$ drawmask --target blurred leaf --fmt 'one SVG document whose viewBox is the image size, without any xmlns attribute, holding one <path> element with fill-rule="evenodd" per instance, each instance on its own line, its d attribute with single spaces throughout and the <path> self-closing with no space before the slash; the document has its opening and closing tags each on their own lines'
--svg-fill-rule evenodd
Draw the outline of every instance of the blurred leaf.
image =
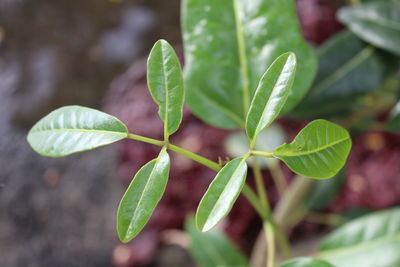
<svg viewBox="0 0 400 267">
<path fill-rule="evenodd" d="M 351 139 L 349 133 L 343 128 L 333 123 L 323 120 L 315 120 L 302 129 L 291 144 L 285 144 L 275 149 L 273 153 L 274 157 L 278 158 L 284 161 L 291 170 L 300 175 L 312 178 L 321 179 L 330 178 L 338 173 L 345 163 L 351 148 Z"/>
<path fill-rule="evenodd" d="M 387 129 L 392 132 L 400 132 L 400 102 L 398 102 L 392 110 L 389 118 L 387 122 Z"/>
<path fill-rule="evenodd" d="M 389 210 L 377 212 L 362 217 L 342 226 L 327 237 L 322 243 L 321 248 L 320 257 L 330 262 L 335 265 L 342 267 L 352 267 L 356 266 L 371 267 L 396 267 L 400 265 L 400 208 L 395 208 Z"/>
<path fill-rule="evenodd" d="M 376 1 L 374 2 L 368 3 L 358 6 L 346 7 L 339 10 L 338 17 L 340 21 L 348 26 L 354 33 L 367 42 L 371 43 L 371 44 L 400 56 L 400 3 L 395 1 Z"/>
<path fill-rule="evenodd" d="M 215 229 L 205 233 L 199 232 L 196 226 L 195 220 L 193 216 L 190 216 L 186 221 L 185 228 L 191 239 L 190 252 L 198 265 L 202 267 L 248 267 L 248 261 L 245 255 L 237 248 L 230 241 L 223 233 Z"/>
<path fill-rule="evenodd" d="M 165 40 L 159 40 L 152 49 L 149 56 L 147 68 L 148 70 L 147 75 L 148 85 L 151 95 L 156 103 L 159 105 L 159 116 L 164 121 L 165 135 L 164 133 L 166 139 L 178 129 L 182 119 L 182 112 L 184 101 L 184 87 L 181 67 L 178 58 L 173 49 Z"/>
<path fill-rule="evenodd" d="M 257 138 L 256 150 L 261 151 L 271 151 L 282 144 L 286 139 L 286 134 L 282 127 L 277 124 L 272 124 L 265 130 L 260 133 Z M 230 133 L 225 140 L 224 147 L 228 154 L 233 158 L 240 157 L 245 154 L 249 151 L 249 142 L 246 134 L 242 131 Z M 279 160 L 275 158 L 268 158 L 257 156 L 260 167 L 265 168 L 279 164 Z M 252 166 L 253 160 L 249 159 L 246 161 L 248 165 Z"/>
<path fill-rule="evenodd" d="M 28 134 L 27 139 L 29 143 L 36 152 L 42 155 L 52 157 L 60 157 L 69 155 L 74 153 L 88 150 L 116 142 L 127 137 L 128 131 L 126 127 L 121 121 L 114 117 L 100 111 L 89 108 L 78 106 L 66 106 L 55 110 L 43 118 L 32 127 Z"/>
<path fill-rule="evenodd" d="M 196 222 L 199 229 L 204 232 L 210 230 L 228 214 L 240 193 L 245 183 L 247 171 L 247 166 L 244 158 L 237 158 L 226 164 L 219 172 L 209 187 L 202 199 L 197 210 L 196 217 Z"/>
<path fill-rule="evenodd" d="M 328 206 L 340 191 L 343 186 L 345 180 L 345 176 L 342 170 L 336 175 L 330 179 L 320 181 L 316 183 L 311 190 L 306 200 L 306 204 L 308 209 L 316 211 L 324 209 Z"/>
<path fill-rule="evenodd" d="M 184 0 L 182 14 L 183 36 L 185 48 L 185 76 L 187 88 L 187 99 L 189 106 L 195 114 L 208 123 L 218 127 L 231 129 L 243 126 L 249 105 L 260 78 L 273 61 L 281 54 L 292 50 L 299 59 L 298 74 L 294 83 L 294 89 L 288 99 L 285 111 L 290 110 L 307 92 L 316 72 L 316 58 L 314 52 L 305 42 L 301 34 L 293 0 L 270 0 L 258 1 L 236 0 Z"/>
<path fill-rule="evenodd" d="M 296 56 L 292 53 L 285 53 L 276 59 L 267 70 L 261 79 L 250 106 L 249 112 L 246 119 L 246 132 L 250 140 L 255 141 L 258 134 L 269 126 L 278 116 L 286 102 L 291 91 L 296 72 Z"/>
<path fill-rule="evenodd" d="M 354 105 L 354 101 L 356 97 L 364 95 L 378 89 L 382 84 L 389 70 L 389 67 L 383 56 L 372 47 L 366 44 L 352 33 L 348 31 L 343 31 L 330 39 L 322 46 L 318 49 L 319 68 L 316 80 L 310 92 L 293 112 L 293 116 L 302 117 L 312 117 L 312 118 L 330 115 L 351 109 Z"/>
<path fill-rule="evenodd" d="M 160 153 L 157 159 L 152 160 L 141 168 L 137 173 L 125 193 L 119 205 L 117 215 L 117 230 L 119 237 L 122 242 L 128 242 L 136 236 L 138 235 L 150 218 L 153 212 L 164 193 L 167 184 L 170 166 L 170 162 L 169 155 L 164 148 Z"/>
<path fill-rule="evenodd" d="M 296 258 L 288 261 L 279 266 L 282 267 L 335 267 L 329 263 L 322 260 L 310 258 L 311 257 L 299 257 L 301 258 Z"/>
</svg>

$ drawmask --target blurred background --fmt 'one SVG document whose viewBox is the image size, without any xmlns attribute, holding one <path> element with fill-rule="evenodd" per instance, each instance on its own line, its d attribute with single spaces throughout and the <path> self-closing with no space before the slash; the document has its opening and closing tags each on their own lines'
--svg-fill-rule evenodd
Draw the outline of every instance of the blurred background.
<svg viewBox="0 0 400 267">
<path fill-rule="evenodd" d="M 187 250 L 188 239 L 181 231 L 186 215 L 193 212 L 215 173 L 173 153 L 171 176 L 166 193 L 144 231 L 130 243 L 123 245 L 119 243 L 115 229 L 115 216 L 118 203 L 135 172 L 144 164 L 157 155 L 158 148 L 131 141 L 124 141 L 108 147 L 59 159 L 44 158 L 34 153 L 26 142 L 26 133 L 36 121 L 54 109 L 64 105 L 76 104 L 97 108 L 115 115 L 127 124 L 131 132 L 155 138 L 162 138 L 163 132 L 156 105 L 151 99 L 146 86 L 146 57 L 154 42 L 162 38 L 168 40 L 182 54 L 179 20 L 180 0 L 90 0 L 82 1 L 60 0 L 0 0 L 0 263 L 1 267 L 94 266 L 195 266 Z M 337 178 L 324 186 L 330 188 L 329 194 L 324 191 L 325 200 L 314 209 L 356 216 L 369 210 L 381 209 L 400 204 L 400 183 L 396 183 L 400 169 L 400 140 L 398 135 L 367 123 L 373 118 L 378 121 L 387 117 L 398 93 L 398 74 L 392 71 L 390 78 L 384 79 L 389 85 L 384 95 L 358 99 L 362 105 L 377 105 L 375 101 L 378 97 L 384 104 L 372 112 L 348 116 L 349 110 L 325 111 L 319 116 L 336 118 L 353 129 L 354 147 L 345 171 Z M 185 110 L 181 130 L 172 138 L 172 142 L 216 161 L 233 155 L 238 148 L 230 132 L 216 129 L 206 125 Z M 330 0 L 296 0 L 304 38 L 316 47 L 344 28 L 336 19 L 336 11 L 347 2 Z M 260 229 L 260 221 L 247 202 L 241 197 L 222 227 L 237 245 L 249 253 Z M 298 112 L 296 117 L 281 119 L 276 126 L 276 139 L 290 140 L 313 115 Z M 291 235 L 292 240 L 303 240 L 330 229 L 315 216 L 293 229 Z M 280 191 L 271 185 L 268 190 L 274 204 Z M 289 183 L 293 175 L 282 165 L 282 174 Z M 267 184 L 272 184 L 271 173 L 267 169 L 264 173 Z M 346 114 L 346 120 L 339 119 L 341 114 Z M 315 189 L 315 196 L 321 193 Z"/>
</svg>

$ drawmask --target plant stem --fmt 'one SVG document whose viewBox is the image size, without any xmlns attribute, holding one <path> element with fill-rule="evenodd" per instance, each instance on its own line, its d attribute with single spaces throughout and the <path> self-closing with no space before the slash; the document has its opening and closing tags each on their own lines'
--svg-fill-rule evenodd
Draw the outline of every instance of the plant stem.
<svg viewBox="0 0 400 267">
<path fill-rule="evenodd" d="M 266 211 L 266 212 L 269 216 L 271 210 L 267 194 L 265 187 L 265 183 L 264 183 L 260 167 L 258 161 L 257 157 L 253 157 L 253 172 L 257 190 L 260 200 L 261 204 Z"/>
<path fill-rule="evenodd" d="M 222 167 L 217 163 L 199 155 L 177 146 L 166 142 L 153 139 L 130 133 L 129 132 L 128 137 L 130 139 L 147 143 L 162 147 L 167 145 L 167 148 L 171 150 L 187 157 L 213 170 L 218 172 Z M 266 218 L 268 217 L 266 211 L 260 203 L 260 201 L 252 189 L 246 184 L 245 184 L 242 191 L 243 194 L 261 217 Z M 248 153 L 245 157 L 249 157 Z"/>
<path fill-rule="evenodd" d="M 263 227 L 264 227 L 265 237 L 267 241 L 267 267 L 274 267 L 275 263 L 275 237 L 274 232 L 275 230 L 271 223 L 267 222 L 264 222 Z"/>
<path fill-rule="evenodd" d="M 279 196 L 282 196 L 287 187 L 287 182 L 286 182 L 284 174 L 279 163 L 275 163 L 277 164 L 270 164 L 269 168 L 271 176 L 277 188 L 277 190 L 279 194 Z"/>
<path fill-rule="evenodd" d="M 268 157 L 273 157 L 273 152 L 269 151 L 253 151 L 253 149 L 250 153 L 253 155 L 257 156 Z"/>
</svg>

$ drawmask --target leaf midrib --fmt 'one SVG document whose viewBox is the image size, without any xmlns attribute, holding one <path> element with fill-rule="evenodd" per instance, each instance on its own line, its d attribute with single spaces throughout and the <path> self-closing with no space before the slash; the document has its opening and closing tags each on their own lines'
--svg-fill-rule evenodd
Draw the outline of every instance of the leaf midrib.
<svg viewBox="0 0 400 267">
<path fill-rule="evenodd" d="M 347 256 L 345 255 L 351 254 L 367 249 L 387 243 L 398 240 L 400 243 L 400 233 L 395 234 L 397 235 L 388 235 L 381 238 L 376 239 L 369 241 L 364 241 L 361 243 L 347 247 L 342 247 L 335 249 L 326 250 L 319 253 L 319 258 L 330 259 L 336 257 Z"/>
<path fill-rule="evenodd" d="M 169 88 L 167 83 L 167 79 L 166 64 L 166 59 L 165 57 L 163 47 L 164 49 L 164 44 L 161 43 L 160 49 L 161 51 L 161 55 L 163 62 L 162 66 L 163 72 L 163 79 L 165 90 L 165 102 L 164 113 L 165 111 L 164 118 L 164 139 L 167 140 L 168 140 L 169 134 L 169 127 L 168 123 L 169 111 Z"/>
<path fill-rule="evenodd" d="M 127 132 L 120 132 L 114 131 L 100 130 L 82 129 L 72 129 L 64 128 L 62 129 L 54 129 L 38 130 L 34 130 L 30 133 L 34 134 L 38 133 L 55 132 L 84 132 L 102 134 L 109 134 L 114 135 L 127 136 Z"/>
<path fill-rule="evenodd" d="M 327 88 L 336 82 L 344 77 L 353 70 L 355 69 L 371 56 L 375 49 L 370 46 L 368 46 L 363 49 L 357 54 L 344 64 L 331 75 L 330 75 L 324 79 L 315 86 L 313 90 L 313 93 L 315 93 Z"/>
<path fill-rule="evenodd" d="M 299 152 L 295 154 L 293 153 L 284 153 L 273 151 L 274 156 L 293 156 L 293 157 L 305 155 L 312 154 L 322 151 L 337 145 L 350 139 L 349 135 L 345 138 L 343 138 L 338 140 L 334 142 L 323 146 L 315 149 L 309 150 L 303 152 Z M 290 145 L 292 145 L 291 143 Z"/>
</svg>

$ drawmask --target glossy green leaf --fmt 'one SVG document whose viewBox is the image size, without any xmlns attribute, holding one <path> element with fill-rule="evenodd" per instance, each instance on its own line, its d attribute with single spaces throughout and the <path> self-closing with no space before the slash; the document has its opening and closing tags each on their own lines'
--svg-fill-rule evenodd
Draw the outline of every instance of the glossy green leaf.
<svg viewBox="0 0 400 267">
<path fill-rule="evenodd" d="M 338 14 L 338 17 L 341 22 L 345 24 L 357 35 L 364 40 L 380 48 L 384 49 L 397 55 L 400 55 L 400 2 L 385 0 L 387 1 L 376 1 L 358 6 L 346 7 L 341 9 Z"/>
<path fill-rule="evenodd" d="M 296 108 L 293 113 L 293 116 L 302 117 L 310 117 L 312 118 L 337 114 L 349 111 L 354 107 L 354 102 L 356 97 L 362 96 L 379 89 L 390 69 L 383 55 L 373 47 L 365 43 L 349 31 L 344 31 L 334 36 L 321 46 L 318 50 L 319 67 L 316 79 L 309 93 Z"/>
<path fill-rule="evenodd" d="M 270 66 L 261 79 L 250 106 L 246 121 L 246 132 L 250 140 L 255 140 L 258 134 L 269 126 L 278 116 L 286 102 L 292 87 L 296 72 L 296 56 L 292 53 L 286 53 L 277 58 Z"/>
<path fill-rule="evenodd" d="M 189 234 L 190 240 L 190 252 L 197 264 L 201 267 L 246 267 L 249 265 L 246 257 L 224 234 L 216 229 L 203 233 L 197 229 L 194 217 L 190 216 L 186 221 L 185 226 L 185 231 Z"/>
<path fill-rule="evenodd" d="M 170 166 L 170 162 L 169 155 L 164 148 L 160 153 L 157 159 L 152 160 L 141 168 L 137 173 L 125 193 L 119 205 L 117 215 L 117 230 L 119 238 L 123 242 L 128 242 L 136 236 L 138 235 L 150 218 L 153 212 L 163 195 L 167 184 Z"/>
<path fill-rule="evenodd" d="M 320 257 L 328 261 L 337 266 L 344 267 L 352 267 L 356 266 L 371 267 L 395 267 L 400 266 L 400 208 L 395 208 L 390 210 L 382 211 L 367 215 L 353 221 L 341 227 L 328 236 L 323 242 L 321 248 Z"/>
<path fill-rule="evenodd" d="M 164 40 L 159 40 L 153 47 L 150 53 L 147 66 L 148 70 L 147 77 L 149 90 L 154 100 L 159 106 L 159 116 L 164 122 L 164 132 L 165 138 L 177 131 L 182 120 L 182 112 L 184 101 L 184 88 L 182 72 L 179 60 L 173 48 Z"/>
<path fill-rule="evenodd" d="M 398 102 L 392 110 L 389 118 L 387 122 L 387 129 L 392 132 L 400 132 L 400 102 Z"/>
<path fill-rule="evenodd" d="M 242 189 L 246 180 L 247 168 L 246 162 L 244 158 L 238 158 L 231 161 L 224 166 L 217 175 L 209 187 L 202 199 L 197 209 L 196 218 L 197 225 L 200 230 L 204 232 L 210 230 L 228 214 Z"/>
<path fill-rule="evenodd" d="M 78 106 L 66 106 L 53 111 L 36 123 L 29 132 L 27 138 L 28 142 L 36 152 L 42 155 L 50 157 L 60 157 L 69 155 L 73 153 L 89 150 L 118 141 L 127 137 L 128 131 L 126 127 L 121 121 L 114 117 L 100 111 L 89 108 Z"/>
<path fill-rule="evenodd" d="M 291 144 L 284 144 L 273 151 L 273 156 L 283 160 L 291 170 L 300 175 L 312 178 L 321 179 L 330 178 L 338 173 L 345 163 L 351 148 L 351 139 L 349 133 L 341 127 L 333 123 L 323 120 L 315 120 L 301 130 Z"/>
<path fill-rule="evenodd" d="M 319 259 L 315 259 L 308 257 L 299 257 L 301 258 L 296 258 L 292 260 L 286 262 L 279 266 L 282 267 L 334 267 L 333 265 L 325 261 Z"/>
<path fill-rule="evenodd" d="M 185 77 L 187 89 L 187 102 L 192 111 L 203 120 L 215 126 L 223 128 L 236 128 L 245 124 L 245 120 L 249 106 L 259 81 L 266 70 L 279 55 L 292 50 L 298 58 L 298 74 L 284 111 L 291 109 L 306 93 L 314 77 L 316 70 L 316 57 L 313 50 L 305 43 L 301 34 L 293 0 L 269 0 L 259 1 L 237 0 L 183 0 L 182 20 L 185 55 Z"/>
</svg>

